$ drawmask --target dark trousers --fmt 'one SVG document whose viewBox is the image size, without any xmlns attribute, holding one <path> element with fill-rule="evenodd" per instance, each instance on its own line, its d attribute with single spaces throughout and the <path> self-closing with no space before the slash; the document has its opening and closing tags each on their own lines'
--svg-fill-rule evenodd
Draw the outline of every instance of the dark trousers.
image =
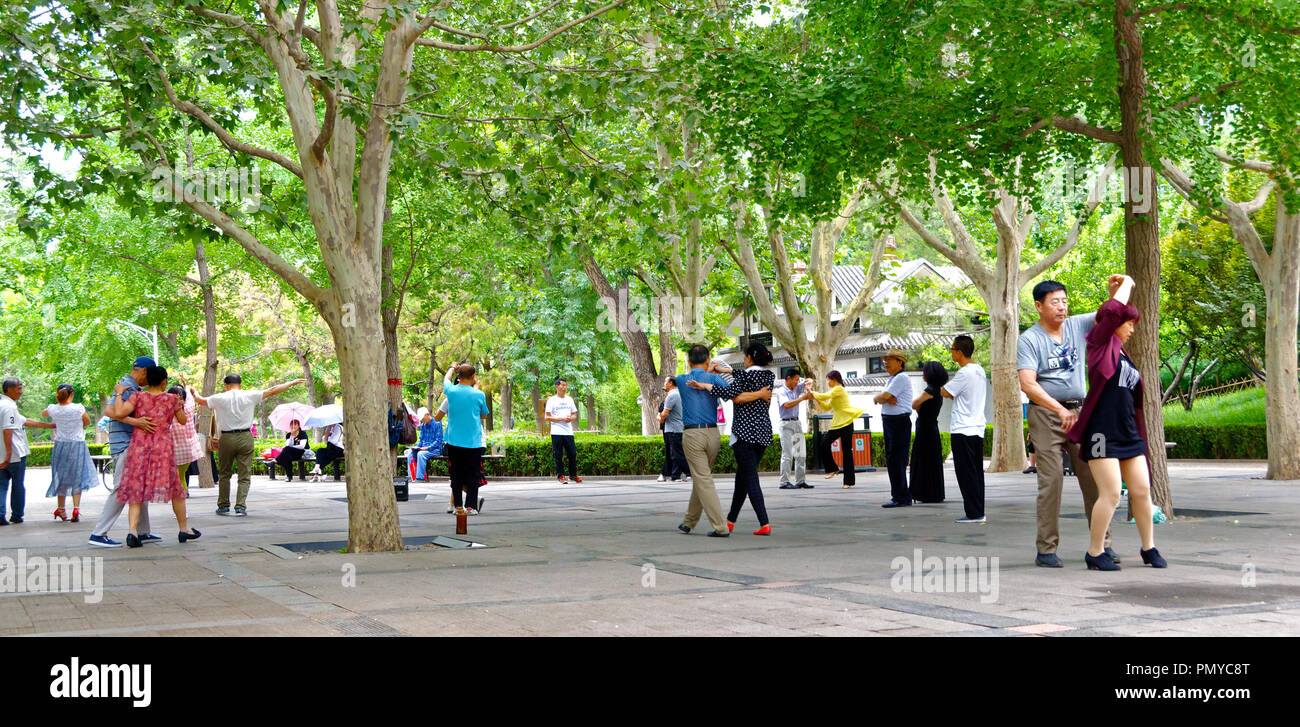
<svg viewBox="0 0 1300 727">
<path fill-rule="evenodd" d="M 747 496 L 755 512 L 760 526 L 769 524 L 768 517 L 758 475 L 758 465 L 767 446 L 736 440 L 732 446 L 736 462 L 735 487 L 730 510 L 726 520 L 735 524 Z"/>
<path fill-rule="evenodd" d="M 952 434 L 950 438 L 956 476 L 963 500 L 966 517 L 971 518 L 985 517 L 985 497 L 982 437 L 957 434 Z"/>
<path fill-rule="evenodd" d="M 910 415 L 882 415 L 882 420 L 886 462 L 890 482 L 891 498 L 897 503 L 911 503 L 911 498 L 907 480 L 907 468 L 910 448 L 911 420 Z"/>
<path fill-rule="evenodd" d="M 481 457 L 485 451 L 483 447 L 467 448 L 446 444 L 444 448 L 448 457 L 448 468 L 450 472 L 453 505 L 458 508 L 463 506 L 477 508 L 481 473 Z M 462 489 L 465 493 L 462 501 Z"/>
<path fill-rule="evenodd" d="M 300 462 L 306 450 L 295 447 L 284 447 L 275 459 L 278 465 L 284 470 L 286 477 L 286 481 L 292 481 L 293 477 L 293 462 Z M 305 471 L 301 464 L 299 470 L 300 479 L 305 479 Z"/>
<path fill-rule="evenodd" d="M 664 465 L 661 470 L 661 475 L 675 481 L 681 479 L 685 474 L 689 474 L 689 466 L 685 458 L 682 442 L 683 432 L 663 432 L 665 451 L 665 458 Z"/>
<path fill-rule="evenodd" d="M 327 443 L 323 448 L 316 450 L 316 462 L 323 473 L 325 468 L 336 460 L 344 456 L 345 450 L 331 443 Z"/>
<path fill-rule="evenodd" d="M 5 518 L 5 490 L 9 491 L 10 512 L 11 518 L 23 518 L 25 510 L 25 480 L 26 456 L 16 461 L 11 460 L 6 468 L 0 469 L 0 519 Z"/>
<path fill-rule="evenodd" d="M 831 446 L 834 441 L 839 440 L 844 464 L 843 471 L 844 482 L 845 486 L 853 486 L 855 482 L 855 466 L 853 460 L 853 425 L 850 421 L 849 425 L 836 429 L 832 429 L 822 435 L 822 458 L 825 464 L 825 470 L 827 474 L 838 472 L 832 456 Z"/>
<path fill-rule="evenodd" d="M 568 474 L 570 478 L 576 478 L 577 474 L 576 467 L 576 450 L 575 439 L 573 435 L 553 435 L 551 437 L 555 470 L 557 475 L 563 475 L 565 471 L 563 465 L 564 459 L 567 455 L 568 465 Z"/>
</svg>

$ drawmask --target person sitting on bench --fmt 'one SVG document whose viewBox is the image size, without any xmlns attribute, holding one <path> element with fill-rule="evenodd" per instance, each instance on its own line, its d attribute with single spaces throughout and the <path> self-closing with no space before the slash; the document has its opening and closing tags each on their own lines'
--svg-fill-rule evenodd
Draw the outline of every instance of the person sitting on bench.
<svg viewBox="0 0 1300 727">
<path fill-rule="evenodd" d="M 280 452 L 275 458 L 276 464 L 283 468 L 286 476 L 286 481 L 293 481 L 293 465 L 302 459 L 309 444 L 309 438 L 307 432 L 301 429 L 300 421 L 295 419 L 290 421 L 290 430 L 283 447 Z"/>
<path fill-rule="evenodd" d="M 427 408 L 421 407 L 417 413 L 417 418 L 420 423 L 419 439 L 414 447 L 407 450 L 409 472 L 413 480 L 427 480 L 427 461 L 442 454 L 444 437 L 442 424 L 438 421 L 434 421 Z"/>
<path fill-rule="evenodd" d="M 312 472 L 313 477 L 312 482 L 319 482 L 322 471 L 336 460 L 344 458 L 343 428 L 342 423 L 327 426 L 324 433 L 326 443 L 325 447 L 316 450 L 316 465 Z"/>
</svg>

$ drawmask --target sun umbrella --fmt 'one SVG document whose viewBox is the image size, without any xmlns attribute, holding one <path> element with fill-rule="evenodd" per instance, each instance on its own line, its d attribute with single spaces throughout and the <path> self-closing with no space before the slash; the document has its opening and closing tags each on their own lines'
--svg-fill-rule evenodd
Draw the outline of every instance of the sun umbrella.
<svg viewBox="0 0 1300 727">
<path fill-rule="evenodd" d="M 303 428 L 307 428 L 304 423 L 308 417 L 314 410 L 312 406 L 299 402 L 289 402 L 278 405 L 270 414 L 268 418 L 271 425 L 274 429 L 286 432 L 290 430 L 290 422 L 297 419 Z"/>
<path fill-rule="evenodd" d="M 302 422 L 302 426 L 306 428 L 317 428 L 337 424 L 343 422 L 343 411 L 341 405 L 337 404 L 328 404 L 317 408 L 311 411 L 310 415 Z"/>
</svg>

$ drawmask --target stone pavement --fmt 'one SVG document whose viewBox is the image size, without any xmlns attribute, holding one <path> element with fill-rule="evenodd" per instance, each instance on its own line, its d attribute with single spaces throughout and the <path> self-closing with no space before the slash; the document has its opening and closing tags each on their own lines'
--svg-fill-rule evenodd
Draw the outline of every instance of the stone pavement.
<svg viewBox="0 0 1300 727">
<path fill-rule="evenodd" d="M 287 483 L 256 476 L 245 519 L 214 516 L 216 490 L 194 488 L 189 511 L 203 538 L 180 546 L 169 505 L 151 505 L 155 532 L 166 537 L 162 544 L 108 550 L 88 547 L 85 540 L 107 494 L 100 487 L 85 496 L 81 524 L 52 522 L 53 500 L 43 498 L 49 470 L 30 470 L 26 523 L 0 528 L 0 557 L 102 556 L 105 587 L 97 604 L 81 593 L 0 593 L 0 635 L 828 635 L 1076 636 L 1081 635 L 1300 635 L 1300 483 L 1263 481 L 1261 462 L 1171 462 L 1175 507 L 1188 516 L 1157 527 L 1157 544 L 1171 565 L 1162 572 L 1140 566 L 1136 528 L 1116 518 L 1114 547 L 1124 558 L 1121 573 L 1088 572 L 1082 563 L 1087 532 L 1075 479 L 1066 479 L 1062 524 L 1064 570 L 1034 567 L 1035 477 L 1016 473 L 987 476 L 988 525 L 958 525 L 962 505 L 950 465 L 946 470 L 948 502 L 882 511 L 888 490 L 885 472 L 859 475 L 858 487 L 848 491 L 816 474 L 814 490 L 778 490 L 774 474 L 762 477 L 775 535 L 756 538 L 753 511 L 746 505 L 732 538 L 705 538 L 706 523 L 689 537 L 676 531 L 689 495 L 689 484 L 592 477 L 582 484 L 560 485 L 552 479 L 496 481 L 484 488 L 485 513 L 470 519 L 470 537 L 491 547 L 458 549 L 429 546 L 389 554 L 297 553 L 284 545 L 345 539 L 347 516 L 344 483 Z M 414 484 L 410 502 L 398 503 L 404 537 L 418 539 L 454 534 L 454 517 L 445 514 L 448 489 L 442 482 Z M 719 478 L 724 509 L 730 499 L 730 476 Z M 125 513 L 111 537 L 125 539 Z M 928 562 L 933 557 L 986 560 Z"/>
</svg>

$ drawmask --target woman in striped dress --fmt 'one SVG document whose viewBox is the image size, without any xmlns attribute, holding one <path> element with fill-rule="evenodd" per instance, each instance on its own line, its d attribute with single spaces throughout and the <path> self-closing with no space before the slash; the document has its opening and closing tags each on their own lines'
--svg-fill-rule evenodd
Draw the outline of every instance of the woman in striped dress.
<svg viewBox="0 0 1300 727">
<path fill-rule="evenodd" d="M 168 392 L 181 399 L 184 412 L 187 420 L 186 424 L 172 424 L 171 431 L 173 446 L 174 460 L 181 483 L 188 491 L 188 471 L 191 464 L 203 457 L 203 445 L 195 429 L 195 411 L 196 407 L 192 389 L 181 378 L 183 385 L 169 387 Z"/>
<path fill-rule="evenodd" d="M 51 419 L 55 424 L 54 444 L 51 456 L 51 483 L 46 493 L 46 497 L 57 497 L 57 507 L 54 513 L 55 520 L 70 521 L 65 509 L 66 497 L 71 496 L 73 500 L 72 522 L 79 522 L 79 504 L 82 492 L 96 486 L 96 472 L 86 443 L 84 428 L 92 423 L 83 405 L 72 403 L 74 391 L 72 385 L 64 383 L 57 386 L 56 397 L 57 404 L 48 406 L 41 414 L 45 417 Z"/>
</svg>

